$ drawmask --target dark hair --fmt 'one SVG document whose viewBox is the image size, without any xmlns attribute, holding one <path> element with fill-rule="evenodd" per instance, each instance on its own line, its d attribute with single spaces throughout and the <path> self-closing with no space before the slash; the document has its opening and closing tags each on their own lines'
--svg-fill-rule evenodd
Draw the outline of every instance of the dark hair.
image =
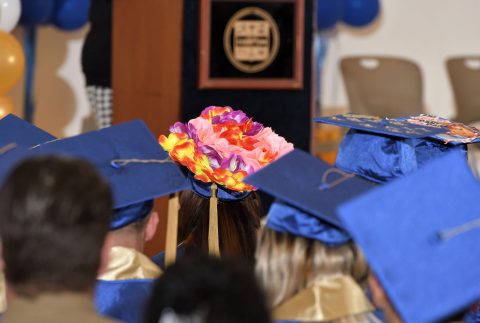
<svg viewBox="0 0 480 323">
<path fill-rule="evenodd" d="M 33 295 L 40 292 L 64 290 L 83 291 L 93 287 L 100 264 L 100 254 L 111 219 L 112 201 L 109 186 L 97 173 L 93 166 L 83 161 L 60 157 L 47 156 L 26 160 L 16 167 L 8 177 L 0 192 L 0 232 L 3 242 L 3 254 L 6 267 L 6 278 L 18 294 Z"/>
<path fill-rule="evenodd" d="M 228 202 L 219 201 L 218 206 L 219 240 L 221 256 L 244 259 L 253 264 L 257 237 L 257 232 L 260 226 L 261 203 L 255 191 L 246 198 L 240 201 Z M 185 241 L 186 247 L 193 246 L 204 251 L 208 251 L 209 211 L 209 200 L 199 196 L 191 191 L 184 191 L 180 196 L 179 227 L 179 241 Z"/>
<path fill-rule="evenodd" d="M 199 316 L 200 322 L 217 323 L 270 323 L 270 317 L 263 292 L 256 280 L 252 268 L 238 261 L 215 258 L 202 255 L 197 255 L 190 257 L 183 258 L 173 265 L 167 268 L 163 275 L 157 280 L 148 306 L 145 318 L 145 323 L 158 323 L 161 316 L 165 310 L 169 310 L 180 316 Z"/>
</svg>

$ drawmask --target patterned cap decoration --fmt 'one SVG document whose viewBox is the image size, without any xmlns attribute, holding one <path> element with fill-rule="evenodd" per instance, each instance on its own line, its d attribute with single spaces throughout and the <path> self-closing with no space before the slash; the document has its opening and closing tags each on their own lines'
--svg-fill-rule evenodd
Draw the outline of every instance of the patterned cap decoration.
<svg viewBox="0 0 480 323">
<path fill-rule="evenodd" d="M 255 187 L 243 182 L 244 178 L 289 152 L 293 149 L 293 145 L 277 134 L 270 128 L 252 120 L 244 112 L 227 107 L 210 106 L 203 110 L 200 116 L 185 123 L 178 122 L 170 127 L 170 133 L 167 137 L 162 134 L 159 138 L 159 143 L 169 154 L 171 158 L 186 167 L 193 173 L 196 180 L 206 183 L 215 183 L 230 190 L 241 192 L 255 190 Z"/>
</svg>

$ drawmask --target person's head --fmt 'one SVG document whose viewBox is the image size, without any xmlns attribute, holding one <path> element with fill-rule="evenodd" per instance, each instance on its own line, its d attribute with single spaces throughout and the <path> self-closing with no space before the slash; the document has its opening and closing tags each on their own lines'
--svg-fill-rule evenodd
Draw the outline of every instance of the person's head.
<svg viewBox="0 0 480 323">
<path fill-rule="evenodd" d="M 315 282 L 330 277 L 341 275 L 352 276 L 358 283 L 363 283 L 368 272 L 368 268 L 361 254 L 352 242 L 334 247 L 328 246 L 317 240 L 295 236 L 284 232 L 280 232 L 264 227 L 260 232 L 256 255 L 256 274 L 265 288 L 269 297 L 270 306 L 275 307 L 301 290 Z"/>
<path fill-rule="evenodd" d="M 262 290 L 258 285 L 251 267 L 236 261 L 198 255 L 194 257 L 184 258 L 166 269 L 163 275 L 156 282 L 146 314 L 145 319 L 146 323 L 172 322 L 172 317 L 185 318 L 184 322 L 211 323 L 267 323 L 271 321 Z"/>
<path fill-rule="evenodd" d="M 33 296 L 43 292 L 68 291 L 86 291 L 92 288 L 100 268 L 106 260 L 105 240 L 111 219 L 112 199 L 109 186 L 97 173 L 93 166 L 84 161 L 62 157 L 46 156 L 23 161 L 10 173 L 0 191 L 0 232 L 2 240 L 6 279 L 16 294 Z"/>
<path fill-rule="evenodd" d="M 187 245 L 192 244 L 203 250 L 209 249 L 211 254 L 241 258 L 253 262 L 256 237 L 261 211 L 258 197 L 254 193 L 255 187 L 245 182 L 246 178 L 293 150 L 293 145 L 277 134 L 272 129 L 254 121 L 243 112 L 229 107 L 209 106 L 202 111 L 199 116 L 184 123 L 177 122 L 170 127 L 170 134 L 159 136 L 159 144 L 168 152 L 171 159 L 185 167 L 185 171 L 189 179 L 192 192 L 183 193 L 180 202 L 179 240 L 184 240 Z M 212 230 L 208 230 L 210 222 Z M 217 207 L 217 196 L 219 202 Z"/>
<path fill-rule="evenodd" d="M 139 251 L 143 251 L 145 243 L 151 240 L 154 236 L 156 232 L 159 220 L 158 213 L 153 208 L 154 200 L 149 200 L 117 209 L 114 209 L 113 220 L 111 224 L 111 229 L 110 234 L 112 241 L 112 246 L 121 246 L 135 249 Z"/>
<path fill-rule="evenodd" d="M 260 200 L 257 194 L 254 192 L 244 199 L 239 201 L 225 202 L 219 201 L 218 206 L 218 226 L 220 250 L 222 256 L 243 259 L 253 263 L 257 236 L 257 232 L 260 226 L 261 206 Z M 204 251 L 208 251 L 209 213 L 209 200 L 198 195 L 190 191 L 183 191 L 180 196 L 179 229 L 178 241 L 184 241 L 188 245 L 192 245 Z"/>
</svg>

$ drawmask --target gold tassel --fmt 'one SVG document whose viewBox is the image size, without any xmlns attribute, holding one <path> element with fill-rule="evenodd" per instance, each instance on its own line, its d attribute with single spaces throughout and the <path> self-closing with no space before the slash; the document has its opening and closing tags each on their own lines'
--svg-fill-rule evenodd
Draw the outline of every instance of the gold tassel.
<svg viewBox="0 0 480 323">
<path fill-rule="evenodd" d="M 168 211 L 167 226 L 166 237 L 165 260 L 165 266 L 167 267 L 175 262 L 176 258 L 177 243 L 178 225 L 179 202 L 179 198 L 178 193 L 176 193 L 170 197 L 168 204 Z"/>
<path fill-rule="evenodd" d="M 218 227 L 218 210 L 217 185 L 214 183 L 212 183 L 211 188 L 210 206 L 209 215 L 209 233 L 208 240 L 209 254 L 216 256 L 220 256 L 219 244 Z"/>
</svg>

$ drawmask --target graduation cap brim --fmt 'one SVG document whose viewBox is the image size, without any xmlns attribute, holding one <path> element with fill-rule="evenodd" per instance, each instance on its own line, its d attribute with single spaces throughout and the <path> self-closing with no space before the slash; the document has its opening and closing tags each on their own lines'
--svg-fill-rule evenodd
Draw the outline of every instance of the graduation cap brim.
<svg viewBox="0 0 480 323">
<path fill-rule="evenodd" d="M 189 182 L 176 164 L 161 147 L 153 135 L 142 121 L 136 120 L 126 123 L 45 144 L 37 148 L 47 152 L 67 155 L 83 159 L 94 165 L 101 175 L 105 177 L 111 186 L 115 202 L 114 207 L 119 208 L 181 191 L 189 188 Z M 126 159 L 131 162 L 125 163 Z"/>
<path fill-rule="evenodd" d="M 336 207 L 354 196 L 372 188 L 375 184 L 351 174 L 347 174 L 325 162 L 301 150 L 297 149 L 283 156 L 274 162 L 246 178 L 245 182 L 252 185 L 286 203 L 312 215 L 316 216 L 330 224 L 342 228 L 344 228 L 336 213 Z"/>
<path fill-rule="evenodd" d="M 480 269 L 478 262 L 480 251 L 476 246 L 480 245 L 480 225 L 472 227 L 472 223 L 480 224 L 480 205 L 477 201 L 480 194 L 480 186 L 469 169 L 463 154 L 459 152 L 454 152 L 432 162 L 410 175 L 379 187 L 339 207 L 339 214 L 347 230 L 362 249 L 368 261 L 388 295 L 392 303 L 404 321 L 417 323 L 438 321 L 466 307 L 480 298 Z"/>
<path fill-rule="evenodd" d="M 9 114 L 0 120 L 0 146 L 4 146 L 11 143 L 14 143 L 20 146 L 30 147 L 49 141 L 57 139 L 52 135 L 26 121 L 12 114 Z"/>
<path fill-rule="evenodd" d="M 342 114 L 333 116 L 313 118 L 315 122 L 328 124 L 367 132 L 387 136 L 392 136 L 402 138 L 426 138 L 445 132 L 445 128 L 434 127 L 414 124 L 410 123 L 406 120 L 382 118 L 378 117 L 352 114 Z"/>
</svg>

